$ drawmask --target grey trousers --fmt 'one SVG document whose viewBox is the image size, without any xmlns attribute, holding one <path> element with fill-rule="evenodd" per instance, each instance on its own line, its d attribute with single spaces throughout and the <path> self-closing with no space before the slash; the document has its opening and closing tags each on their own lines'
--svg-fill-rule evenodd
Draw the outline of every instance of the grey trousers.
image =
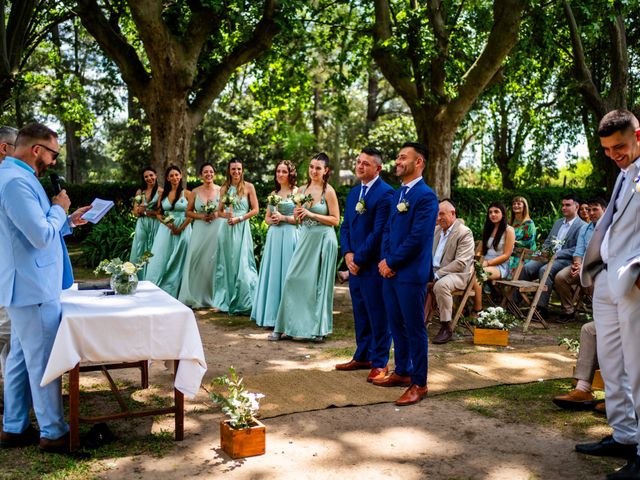
<svg viewBox="0 0 640 480">
<path fill-rule="evenodd" d="M 598 363 L 596 339 L 596 334 L 595 321 L 586 323 L 582 326 L 580 336 L 580 347 L 575 370 L 574 378 L 592 383 L 595 372 L 598 368 Z"/>
<path fill-rule="evenodd" d="M 638 419 L 640 415 L 640 352 L 640 290 L 634 286 L 620 301 L 613 298 L 608 285 L 606 271 L 602 271 L 595 278 L 593 305 L 593 313 L 597 336 L 597 354 L 603 379 L 605 383 L 605 388 L 607 419 L 613 430 L 613 438 L 620 443 L 627 444 L 640 443 L 640 431 L 638 427 Z"/>
</svg>

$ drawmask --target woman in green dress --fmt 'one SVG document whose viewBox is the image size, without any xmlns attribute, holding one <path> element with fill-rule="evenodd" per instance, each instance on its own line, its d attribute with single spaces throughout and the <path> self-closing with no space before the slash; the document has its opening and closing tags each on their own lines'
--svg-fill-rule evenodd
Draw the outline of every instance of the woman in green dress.
<svg viewBox="0 0 640 480">
<path fill-rule="evenodd" d="M 147 251 L 151 251 L 154 239 L 159 227 L 159 223 L 156 217 L 156 208 L 158 196 L 162 194 L 163 189 L 158 187 L 156 170 L 151 167 L 144 167 L 142 173 L 142 183 L 141 188 L 136 191 L 132 213 L 137 218 L 129 262 L 137 263 L 142 255 Z M 146 265 L 138 271 L 138 276 L 140 280 L 145 280 Z"/>
<path fill-rule="evenodd" d="M 150 260 L 146 274 L 146 279 L 152 282 L 174 297 L 178 297 L 184 263 L 191 233 L 191 219 L 186 217 L 186 211 L 190 195 L 189 191 L 183 190 L 181 170 L 177 167 L 172 165 L 167 170 L 165 174 L 164 190 L 158 201 L 157 208 L 157 217 L 162 223 L 156 235 L 152 249 L 153 256 Z"/>
<path fill-rule="evenodd" d="M 275 173 L 275 188 L 268 198 L 277 200 L 277 205 L 269 204 L 266 211 L 265 220 L 269 226 L 261 262 L 257 289 L 250 317 L 259 327 L 274 327 L 286 274 L 293 255 L 298 237 L 298 225 L 293 215 L 295 206 L 289 196 L 295 193 L 295 186 L 297 182 L 297 173 L 294 165 L 290 162 L 285 160 L 278 163 Z"/>
<path fill-rule="evenodd" d="M 200 169 L 200 177 L 204 184 L 191 191 L 191 193 L 186 215 L 192 219 L 192 231 L 189 246 L 187 252 L 180 290 L 178 299 L 183 303 L 193 308 L 213 307 L 213 301 L 215 286 L 216 253 L 218 242 L 218 234 L 225 219 L 219 218 L 217 210 L 219 201 L 220 187 L 214 184 L 214 169 L 211 163 L 204 163 Z"/>
<path fill-rule="evenodd" d="M 512 203 L 510 225 L 515 229 L 515 248 L 524 248 L 536 251 L 536 226 L 529 214 L 529 209 L 527 199 L 519 195 L 513 199 Z M 516 255 L 511 255 L 509 262 L 510 275 L 512 278 L 520 258 Z"/>
<path fill-rule="evenodd" d="M 338 247 L 334 228 L 339 224 L 340 217 L 338 200 L 335 190 L 326 182 L 330 172 L 328 155 L 319 152 L 311 161 L 309 167 L 309 180 L 301 195 L 309 195 L 312 199 L 307 202 L 297 202 L 294 212 L 295 217 L 301 222 L 301 230 L 294 254 L 288 269 L 274 331 L 269 338 L 277 341 L 284 334 L 291 337 L 323 341 L 325 336 L 332 332 L 333 316 L 333 291 Z M 294 202 L 301 198 L 294 195 Z"/>
<path fill-rule="evenodd" d="M 242 161 L 233 160 L 228 164 L 226 178 L 220 192 L 219 216 L 228 220 L 221 227 L 218 237 L 218 248 L 215 283 L 216 291 L 214 298 L 214 309 L 231 314 L 249 314 L 251 310 L 257 282 L 257 272 L 249 219 L 257 214 L 259 207 L 255 187 L 250 183 L 244 181 Z"/>
</svg>

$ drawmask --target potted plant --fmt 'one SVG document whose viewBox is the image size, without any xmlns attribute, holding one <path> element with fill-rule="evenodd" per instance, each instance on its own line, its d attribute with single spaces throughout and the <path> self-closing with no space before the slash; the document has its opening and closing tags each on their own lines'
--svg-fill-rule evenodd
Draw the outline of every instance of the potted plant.
<svg viewBox="0 0 640 480">
<path fill-rule="evenodd" d="M 480 312 L 477 317 L 471 320 L 475 324 L 474 333 L 474 344 L 508 346 L 509 330 L 519 322 L 513 315 L 506 311 L 501 307 L 490 307 Z"/>
<path fill-rule="evenodd" d="M 232 458 L 238 458 L 261 455 L 265 453 L 266 434 L 266 426 L 256 419 L 255 415 L 259 408 L 259 400 L 265 396 L 260 393 L 251 393 L 246 391 L 241 378 L 237 377 L 234 367 L 229 367 L 229 374 L 215 378 L 212 383 L 226 387 L 226 394 L 210 393 L 211 399 L 222 407 L 222 411 L 230 418 L 220 422 L 220 437 L 222 449 Z"/>
<path fill-rule="evenodd" d="M 111 289 L 117 294 L 126 295 L 133 294 L 137 291 L 138 279 L 137 273 L 146 265 L 153 254 L 147 251 L 140 258 L 137 264 L 130 262 L 124 262 L 119 258 L 108 260 L 102 260 L 94 272 L 96 276 L 103 272 L 111 275 L 110 282 Z"/>
</svg>

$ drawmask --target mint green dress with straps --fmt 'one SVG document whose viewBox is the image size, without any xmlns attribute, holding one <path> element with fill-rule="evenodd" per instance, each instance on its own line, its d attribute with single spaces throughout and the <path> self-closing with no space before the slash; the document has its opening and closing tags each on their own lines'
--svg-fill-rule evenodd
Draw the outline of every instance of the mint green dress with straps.
<svg viewBox="0 0 640 480">
<path fill-rule="evenodd" d="M 245 220 L 231 226 L 225 222 L 220 228 L 218 236 L 218 250 L 216 267 L 214 307 L 230 314 L 243 314 L 247 315 L 251 312 L 257 281 L 257 271 L 255 261 L 253 244 L 249 220 Z M 245 196 L 237 200 L 233 210 L 233 217 L 239 217 L 250 211 L 248 197 Z M 228 194 L 235 195 L 237 189 L 233 186 L 229 188 Z"/>
<path fill-rule="evenodd" d="M 192 229 L 189 246 L 187 251 L 181 285 L 178 299 L 183 303 L 193 308 L 213 307 L 213 303 L 215 288 L 215 274 L 217 258 L 218 235 L 226 219 L 218 218 L 208 223 L 199 219 L 192 219 Z M 203 208 L 205 204 L 195 193 L 194 211 L 198 213 L 204 213 Z M 214 202 L 216 209 L 219 199 L 219 195 Z"/>
<path fill-rule="evenodd" d="M 333 296 L 338 248 L 334 227 L 309 219 L 304 219 L 300 228 L 300 234 L 293 257 L 289 266 L 282 293 L 281 300 L 274 329 L 274 333 L 283 333 L 292 337 L 311 339 L 319 339 L 331 333 L 333 322 Z M 328 207 L 323 196 L 320 202 L 309 208 L 310 212 L 328 216 Z"/>
<path fill-rule="evenodd" d="M 161 223 L 154 217 L 145 216 L 138 217 L 136 223 L 129 261 L 133 263 L 138 262 L 144 252 L 151 251 L 155 237 Z M 143 191 L 143 201 L 142 205 L 148 210 L 150 205 L 155 208 L 158 198 L 157 190 L 150 202 L 146 202 L 146 196 Z M 147 264 L 137 273 L 140 280 L 145 280 L 146 276 Z"/>
<path fill-rule="evenodd" d="M 257 289 L 250 317 L 258 326 L 267 327 L 274 327 L 286 276 L 291 260 L 293 256 L 298 238 L 299 226 L 283 222 L 270 225 L 268 230 L 261 263 Z M 278 211 L 285 216 L 293 216 L 294 203 L 289 199 L 280 201 L 277 207 Z"/>
<path fill-rule="evenodd" d="M 152 249 L 153 256 L 150 260 L 146 274 L 146 279 L 158 286 L 177 299 L 181 282 L 183 269 L 191 233 L 191 225 L 187 226 L 179 235 L 174 235 L 166 225 L 160 225 Z M 175 218 L 174 226 L 179 227 L 187 220 L 186 216 L 187 200 L 183 195 L 172 208 L 171 202 L 166 198 L 161 202 L 166 216 L 170 214 Z"/>
</svg>

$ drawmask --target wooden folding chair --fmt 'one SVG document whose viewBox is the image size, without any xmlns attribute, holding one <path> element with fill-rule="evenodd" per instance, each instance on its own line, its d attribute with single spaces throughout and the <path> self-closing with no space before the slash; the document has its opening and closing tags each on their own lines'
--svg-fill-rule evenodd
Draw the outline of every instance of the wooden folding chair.
<svg viewBox="0 0 640 480">
<path fill-rule="evenodd" d="M 543 252 L 536 252 L 526 249 L 523 253 L 519 264 L 515 272 L 512 280 L 499 279 L 495 281 L 495 285 L 500 289 L 503 297 L 502 306 L 507 308 L 515 315 L 524 320 L 523 331 L 526 332 L 532 319 L 535 317 L 545 328 L 549 328 L 546 322 L 537 310 L 536 306 L 542 292 L 547 291 L 546 281 L 550 273 L 553 264 L 555 260 L 555 253 L 551 257 Z M 532 260 L 547 264 L 541 278 L 535 281 L 521 280 L 519 278 L 525 263 L 528 260 Z M 512 298 L 515 291 L 517 292 L 525 305 L 520 305 Z M 533 294 L 532 300 L 528 297 Z"/>
</svg>

